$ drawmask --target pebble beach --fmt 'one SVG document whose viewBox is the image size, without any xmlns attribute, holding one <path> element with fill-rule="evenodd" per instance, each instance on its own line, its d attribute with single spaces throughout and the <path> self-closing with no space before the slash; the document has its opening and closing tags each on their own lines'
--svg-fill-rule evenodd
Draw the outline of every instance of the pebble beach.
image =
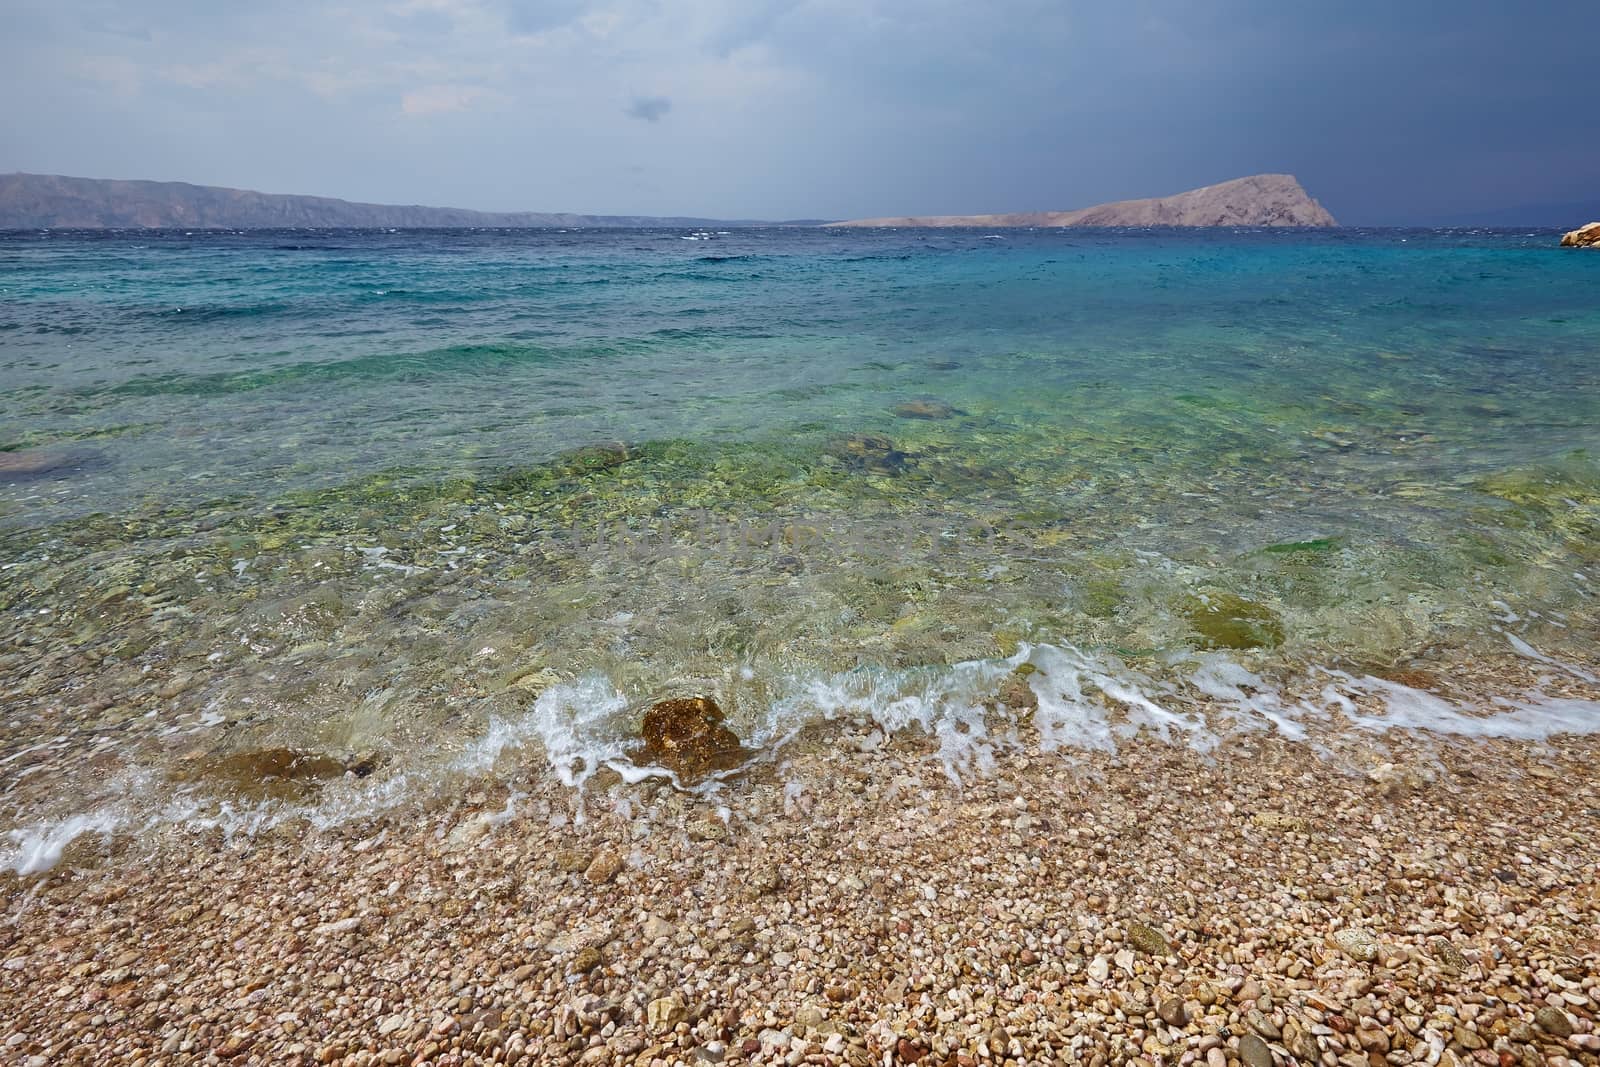
<svg viewBox="0 0 1600 1067">
<path fill-rule="evenodd" d="M 1600 478 L 1592 264 L 1527 231 L 781 230 L 21 233 L 5 237 L 0 525 L 0 1064 L 867 1064 L 1209 1067 L 1600 1064 L 1600 661 Z"/>
<path fill-rule="evenodd" d="M 1600 1064 L 1600 982 L 1600 738 L 1562 735 L 1535 742 L 1328 731 L 1304 743 L 1257 731 L 1229 736 L 1209 755 L 1142 737 L 1110 753 L 1047 754 L 1022 743 L 985 774 L 954 782 L 919 732 L 886 737 L 836 723 L 819 728 L 717 792 L 703 795 L 601 773 L 575 791 L 532 763 L 406 811 L 322 831 L 289 822 L 253 839 L 172 831 L 154 840 L 81 839 L 51 872 L 0 882 L 0 1059 L 13 1064 L 779 1064 L 1327 1064 Z"/>
</svg>

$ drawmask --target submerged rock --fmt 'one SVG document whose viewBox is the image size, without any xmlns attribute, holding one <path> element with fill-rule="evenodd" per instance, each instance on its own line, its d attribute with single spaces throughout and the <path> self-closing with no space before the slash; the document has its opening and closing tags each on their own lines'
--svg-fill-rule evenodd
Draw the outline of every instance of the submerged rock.
<svg viewBox="0 0 1600 1067">
<path fill-rule="evenodd" d="M 84 450 L 63 451 L 39 448 L 8 451 L 0 451 L 0 484 L 21 482 L 62 477 L 80 471 L 101 461 L 101 457 L 96 453 Z"/>
<path fill-rule="evenodd" d="M 576 475 L 599 472 L 616 468 L 634 458 L 635 452 L 627 443 L 618 441 L 585 446 L 562 454 L 556 459 L 556 468 L 565 474 Z"/>
<path fill-rule="evenodd" d="M 1285 639 L 1282 623 L 1271 609 L 1232 594 L 1212 594 L 1204 599 L 1193 602 L 1185 613 L 1191 627 L 1200 635 L 1204 648 L 1240 650 L 1277 647 Z"/>
<path fill-rule="evenodd" d="M 932 420 L 947 419 L 963 412 L 944 401 L 932 398 L 918 398 L 898 404 L 892 410 L 895 415 L 902 418 Z"/>
<path fill-rule="evenodd" d="M 362 778 L 376 769 L 377 757 L 372 754 L 346 758 L 283 747 L 250 749 L 204 760 L 178 777 L 212 785 L 234 795 L 263 800 L 303 800 L 325 783 L 342 777 L 348 773 Z"/>
<path fill-rule="evenodd" d="M 1592 222 L 1565 234 L 1562 238 L 1560 244 L 1564 247 L 1600 247 L 1600 222 Z"/>
<path fill-rule="evenodd" d="M 907 469 L 909 458 L 905 452 L 898 450 L 891 439 L 882 435 L 856 434 L 832 442 L 828 449 L 829 453 L 842 461 L 848 469 L 892 476 L 899 475 Z"/>
<path fill-rule="evenodd" d="M 584 878 L 594 885 L 604 885 L 615 879 L 625 867 L 625 861 L 620 854 L 609 850 L 603 850 L 595 855 L 584 871 Z"/>
<path fill-rule="evenodd" d="M 686 783 L 696 782 L 717 771 L 735 769 L 746 759 L 747 753 L 736 734 L 724 724 L 724 714 L 713 698 L 697 696 L 664 700 L 653 704 L 645 713 L 641 729 L 643 746 L 629 754 L 634 763 L 667 767 Z"/>
</svg>

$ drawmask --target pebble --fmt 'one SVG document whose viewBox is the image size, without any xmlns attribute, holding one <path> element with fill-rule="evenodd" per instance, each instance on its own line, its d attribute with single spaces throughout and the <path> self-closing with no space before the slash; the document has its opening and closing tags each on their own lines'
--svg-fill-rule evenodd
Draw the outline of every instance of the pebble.
<svg viewBox="0 0 1600 1067">
<path fill-rule="evenodd" d="M 1246 1017 L 1247 1023 L 1256 1033 L 1270 1041 L 1277 1041 L 1281 1039 L 1282 1032 L 1278 1025 L 1268 1016 L 1259 1010 L 1251 1010 Z"/>
<path fill-rule="evenodd" d="M 1167 956 L 1172 954 L 1172 948 L 1165 934 L 1155 927 L 1139 921 L 1128 922 L 1127 934 L 1129 943 L 1140 951 L 1153 956 Z"/>
<path fill-rule="evenodd" d="M 1567 1013 L 1558 1008 L 1551 1006 L 1545 1006 L 1537 1010 L 1534 1017 L 1536 1025 L 1545 1032 L 1557 1038 L 1568 1038 L 1574 1034 L 1575 1029 Z"/>
<path fill-rule="evenodd" d="M 1379 941 L 1370 931 L 1358 926 L 1349 926 L 1334 932 L 1333 939 L 1340 949 L 1353 959 L 1362 962 L 1372 962 L 1377 960 L 1381 946 Z"/>
<path fill-rule="evenodd" d="M 1240 1038 L 1238 1048 L 1240 1058 L 1247 1067 L 1273 1067 L 1274 1061 L 1269 1046 L 1259 1037 L 1253 1034 L 1247 1034 Z"/>
<path fill-rule="evenodd" d="M 684 1001 L 675 994 L 650 1001 L 647 1008 L 647 1025 L 652 1032 L 659 1033 L 670 1031 L 685 1019 L 687 1012 Z"/>
<path fill-rule="evenodd" d="M 594 885 L 604 885 L 614 880 L 624 867 L 624 859 L 614 851 L 602 850 L 595 855 L 584 871 L 584 878 Z"/>
</svg>

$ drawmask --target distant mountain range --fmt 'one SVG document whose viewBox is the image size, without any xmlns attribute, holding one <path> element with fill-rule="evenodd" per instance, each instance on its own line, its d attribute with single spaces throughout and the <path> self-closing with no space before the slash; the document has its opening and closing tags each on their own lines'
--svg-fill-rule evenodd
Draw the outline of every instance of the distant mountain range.
<svg viewBox="0 0 1600 1067">
<path fill-rule="evenodd" d="M 1171 226 L 1192 227 L 1237 226 L 1337 227 L 1334 217 L 1306 192 L 1293 175 L 1265 174 L 1236 179 L 1162 198 L 1121 201 L 1077 210 L 953 216 L 916 216 L 863 219 L 829 224 L 841 227 L 1003 227 Z"/>
<path fill-rule="evenodd" d="M 820 220 L 773 222 L 686 217 L 612 216 L 533 212 L 495 213 L 437 207 L 376 205 L 322 197 L 274 194 L 177 182 L 96 179 L 17 173 L 0 175 L 0 229 L 136 228 L 243 229 L 305 228 L 490 228 L 669 227 L 817 225 Z"/>
<path fill-rule="evenodd" d="M 776 221 L 534 212 L 498 213 L 439 207 L 370 204 L 324 197 L 276 194 L 179 182 L 98 179 L 22 173 L 0 174 L 0 229 L 47 229 L 499 228 L 839 226 L 844 227 L 937 227 L 1221 226 L 1335 227 L 1339 223 L 1289 174 L 1265 174 L 1241 178 L 1161 198 L 1120 201 L 1076 210 L 945 216 L 898 216 L 831 222 L 813 219 Z M 1417 220 L 1409 225 L 1448 227 L 1569 227 L 1600 218 L 1600 201 L 1493 208 Z"/>
</svg>

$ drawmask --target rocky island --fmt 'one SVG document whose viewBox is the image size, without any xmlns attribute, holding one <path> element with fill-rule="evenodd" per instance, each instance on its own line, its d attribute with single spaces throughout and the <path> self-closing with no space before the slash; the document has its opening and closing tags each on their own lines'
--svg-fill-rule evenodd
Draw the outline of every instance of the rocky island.
<svg viewBox="0 0 1600 1067">
<path fill-rule="evenodd" d="M 1292 174 L 1265 174 L 1240 178 L 1162 198 L 1125 200 L 1077 210 L 948 216 L 912 216 L 871 218 L 830 224 L 839 227 L 1085 227 L 1166 226 L 1197 227 L 1235 226 L 1334 227 L 1339 224 L 1321 204 L 1309 195 Z"/>
</svg>

